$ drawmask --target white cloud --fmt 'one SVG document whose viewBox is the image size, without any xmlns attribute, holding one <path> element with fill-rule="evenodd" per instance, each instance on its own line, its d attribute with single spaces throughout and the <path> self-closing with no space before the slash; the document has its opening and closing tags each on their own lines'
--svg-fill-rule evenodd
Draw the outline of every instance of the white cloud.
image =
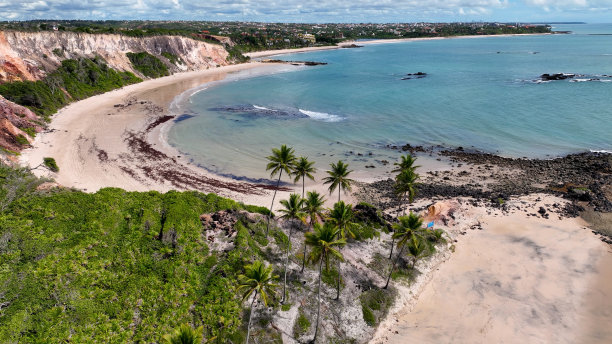
<svg viewBox="0 0 612 344">
<path fill-rule="evenodd" d="M 216 0 L 53 0 L 0 0 L 0 20 L 5 19 L 148 19 L 203 20 L 248 20 L 271 21 L 373 21 L 384 22 L 428 20 L 433 21 L 480 19 L 492 19 L 510 11 L 528 16 L 532 16 L 536 8 L 540 11 L 547 9 L 558 11 L 582 11 L 586 13 L 592 8 L 605 9 L 612 8 L 612 0 L 377 0 Z"/>
</svg>

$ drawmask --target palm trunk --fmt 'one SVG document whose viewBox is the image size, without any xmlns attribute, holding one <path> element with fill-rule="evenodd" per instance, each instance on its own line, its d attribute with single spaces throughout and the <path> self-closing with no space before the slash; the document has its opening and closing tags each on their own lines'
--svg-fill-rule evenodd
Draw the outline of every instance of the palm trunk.
<svg viewBox="0 0 612 344">
<path fill-rule="evenodd" d="M 303 259 L 303 265 L 302 263 L 301 273 L 303 273 L 305 267 L 305 263 L 307 254 L 307 248 L 306 241 L 304 241 Z"/>
<path fill-rule="evenodd" d="M 280 183 L 280 181 L 282 174 L 282 169 L 279 174 L 279 178 L 278 179 L 276 188 L 274 192 L 272 202 L 270 207 L 270 211 L 268 215 L 266 231 L 266 237 L 268 236 L 269 230 L 269 225 L 273 206 L 275 197 Z"/>
<path fill-rule="evenodd" d="M 249 343 L 250 331 L 251 324 L 253 312 L 254 303 L 256 299 L 257 294 L 257 290 L 256 290 L 254 295 L 249 316 L 249 320 L 247 330 L 246 344 L 248 344 Z"/>
<path fill-rule="evenodd" d="M 403 245 L 397 257 L 393 263 L 392 268 L 390 272 L 385 285 L 383 289 L 387 289 L 388 286 L 393 272 L 397 263 L 403 252 L 406 245 Z"/>
<path fill-rule="evenodd" d="M 339 192 L 338 190 L 339 194 L 338 201 L 339 203 L 341 199 L 341 193 L 340 195 L 341 189 L 340 185 L 338 188 Z"/>
<path fill-rule="evenodd" d="M 290 229 L 288 243 L 286 251 L 286 255 L 284 273 L 283 295 L 281 302 L 283 304 L 286 300 L 286 290 L 287 274 L 287 270 L 288 260 L 291 243 L 292 230 L 293 226 L 291 224 Z"/>
<path fill-rule="evenodd" d="M 303 186 L 302 195 L 302 199 L 304 199 L 305 189 L 305 179 L 303 178 L 302 177 L 303 181 Z"/>
<path fill-rule="evenodd" d="M 392 235 L 392 241 L 391 248 L 390 252 L 389 259 L 392 259 L 392 257 L 394 246 L 395 239 Z"/>
<path fill-rule="evenodd" d="M 319 269 L 318 293 L 318 299 L 317 316 L 316 321 L 314 338 L 313 338 L 312 342 L 313 344 L 316 340 L 318 332 L 318 329 L 320 317 L 320 313 L 321 293 L 321 281 L 322 269 L 323 257 L 321 257 Z"/>
<path fill-rule="evenodd" d="M 337 294 L 335 300 L 338 300 L 340 295 L 340 260 L 338 260 L 337 269 Z"/>
</svg>

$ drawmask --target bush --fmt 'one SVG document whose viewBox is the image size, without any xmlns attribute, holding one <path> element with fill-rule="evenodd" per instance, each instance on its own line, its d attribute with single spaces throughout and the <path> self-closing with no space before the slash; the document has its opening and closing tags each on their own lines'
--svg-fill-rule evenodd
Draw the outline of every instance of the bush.
<svg viewBox="0 0 612 344">
<path fill-rule="evenodd" d="M 44 160 L 44 165 L 49 168 L 52 172 L 59 172 L 59 168 L 54 158 L 50 157 L 45 157 Z"/>
<path fill-rule="evenodd" d="M 362 312 L 364 321 L 370 326 L 375 326 L 376 324 L 376 319 L 371 309 L 367 307 L 368 306 L 362 304 Z"/>
<path fill-rule="evenodd" d="M 15 137 L 16 142 L 20 145 L 28 145 L 29 143 L 29 142 L 26 137 L 20 134 Z"/>
<path fill-rule="evenodd" d="M 179 57 L 175 55 L 168 52 L 162 52 L 161 55 L 170 61 L 170 63 L 174 64 L 175 65 L 180 64 L 184 64 L 184 61 Z"/>
<path fill-rule="evenodd" d="M 103 59 L 99 57 L 91 58 L 85 58 L 64 60 L 59 68 L 44 79 L 36 82 L 31 81 L 15 82 L 0 84 L 0 94 L 11 101 L 29 108 L 37 114 L 48 120 L 50 115 L 73 100 L 79 100 L 131 84 L 143 81 L 130 72 L 120 72 L 108 67 Z M 67 91 L 68 97 L 62 90 Z"/>
<path fill-rule="evenodd" d="M 310 322 L 302 310 L 300 309 L 298 318 L 297 319 L 294 326 L 294 337 L 298 338 L 299 337 L 307 332 L 310 328 L 311 324 Z"/>
<path fill-rule="evenodd" d="M 168 69 L 164 63 L 156 57 L 146 52 L 140 52 L 138 53 L 126 53 L 127 56 L 131 62 L 134 68 L 145 76 L 151 78 L 156 78 L 169 75 Z"/>
<path fill-rule="evenodd" d="M 362 293 L 360 296 L 360 301 L 362 306 L 362 310 L 364 321 L 370 326 L 374 326 L 378 324 L 378 321 L 386 316 L 387 312 L 393 301 L 395 293 L 389 290 L 375 289 L 371 289 Z"/>
<path fill-rule="evenodd" d="M 19 128 L 31 137 L 34 138 L 36 135 L 37 134 L 35 128 L 31 127 L 26 127 L 22 128 Z"/>
</svg>

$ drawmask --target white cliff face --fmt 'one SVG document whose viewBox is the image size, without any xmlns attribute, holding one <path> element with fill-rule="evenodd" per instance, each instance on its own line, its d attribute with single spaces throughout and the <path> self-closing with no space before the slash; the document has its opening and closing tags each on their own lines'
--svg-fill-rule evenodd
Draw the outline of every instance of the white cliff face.
<svg viewBox="0 0 612 344">
<path fill-rule="evenodd" d="M 69 32 L 26 32 L 0 31 L 0 82 L 23 80 L 39 80 L 59 66 L 62 60 L 69 58 L 100 56 L 105 59 L 111 68 L 122 71 L 130 71 L 142 77 L 132 66 L 125 53 L 130 52 L 148 52 L 166 63 L 171 72 L 202 70 L 228 64 L 227 59 L 228 53 L 222 46 L 203 42 L 180 36 L 157 36 L 140 38 L 123 36 L 114 34 L 92 34 Z M 160 54 L 169 53 L 178 57 L 183 63 L 173 64 Z"/>
</svg>

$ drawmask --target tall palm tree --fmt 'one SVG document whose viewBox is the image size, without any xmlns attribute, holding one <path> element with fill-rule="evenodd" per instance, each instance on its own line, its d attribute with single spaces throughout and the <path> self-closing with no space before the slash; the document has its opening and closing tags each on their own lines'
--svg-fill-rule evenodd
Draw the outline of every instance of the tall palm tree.
<svg viewBox="0 0 612 344">
<path fill-rule="evenodd" d="M 316 168 L 314 168 L 314 162 L 309 161 L 307 157 L 300 157 L 296 162 L 293 168 L 293 175 L 295 176 L 294 181 L 296 184 L 301 178 L 303 183 L 302 194 L 302 198 L 306 197 L 305 196 L 305 178 L 309 178 L 309 179 L 314 181 L 314 177 L 312 174 L 316 172 Z"/>
<path fill-rule="evenodd" d="M 352 205 L 346 204 L 342 201 L 338 201 L 340 202 L 335 203 L 333 208 L 330 212 L 329 217 L 329 221 L 334 225 L 340 230 L 339 234 L 342 239 L 346 239 L 348 235 L 352 238 L 356 237 L 354 230 L 356 224 L 353 222 L 354 214 L 352 210 Z M 337 274 L 337 294 L 336 299 L 339 299 L 340 291 L 340 261 L 338 261 Z"/>
<path fill-rule="evenodd" d="M 266 231 L 266 235 L 268 234 L 269 228 L 270 219 L 272 212 L 274 201 L 280 182 L 282 175 L 283 170 L 290 176 L 292 171 L 293 166 L 296 160 L 293 148 L 290 148 L 285 145 L 281 145 L 280 149 L 272 148 L 272 155 L 267 157 L 268 163 L 266 169 L 267 171 L 271 170 L 271 178 L 278 174 L 278 179 L 276 187 L 274 193 L 270 209 L 270 213 L 268 215 Z"/>
<path fill-rule="evenodd" d="M 239 284 L 238 292 L 242 294 L 242 300 L 244 301 L 254 294 L 250 309 L 249 320 L 247 330 L 247 336 L 246 343 L 248 344 L 249 340 L 252 316 L 254 304 L 258 296 L 264 304 L 267 307 L 269 298 L 274 296 L 276 285 L 272 282 L 279 277 L 272 274 L 273 269 L 272 266 L 266 266 L 260 261 L 256 261 L 252 264 L 245 266 L 245 274 L 238 276 Z"/>
<path fill-rule="evenodd" d="M 417 167 L 422 167 L 419 165 L 415 165 L 417 158 L 414 157 L 410 154 L 406 154 L 405 156 L 401 156 L 401 159 L 399 163 L 394 163 L 394 165 L 398 167 L 391 171 L 394 172 L 401 172 L 405 170 L 410 170 L 415 171 Z"/>
<path fill-rule="evenodd" d="M 318 223 L 318 217 L 323 217 L 323 206 L 325 201 L 324 197 L 315 191 L 309 191 L 306 198 L 304 202 L 304 211 L 309 217 L 310 221 L 310 225 L 312 228 L 314 224 Z M 303 262 L 301 272 L 304 271 L 307 253 L 307 246 L 305 241 L 304 243 L 303 258 Z"/>
<path fill-rule="evenodd" d="M 201 326 L 196 329 L 194 329 L 190 326 L 186 324 L 183 324 L 171 334 L 167 334 L 163 336 L 164 342 L 168 344 L 201 344 L 203 339 L 203 327 Z M 210 339 L 206 342 L 208 342 L 212 339 Z"/>
<path fill-rule="evenodd" d="M 391 276 L 394 271 L 397 264 L 402 255 L 405 248 L 408 243 L 413 237 L 418 236 L 418 231 L 422 228 L 423 220 L 419 216 L 411 212 L 408 216 L 402 216 L 398 218 L 399 222 L 393 225 L 394 229 L 393 238 L 398 240 L 397 245 L 400 251 L 396 258 L 393 262 L 392 267 L 386 282 L 384 289 L 387 288 L 390 281 Z"/>
<path fill-rule="evenodd" d="M 314 231 L 312 232 L 305 233 L 305 242 L 312 248 L 310 256 L 310 260 L 319 263 L 318 297 L 317 317 L 314 336 L 312 343 L 316 342 L 320 317 L 321 291 L 322 266 L 324 262 L 327 270 L 329 267 L 329 261 L 332 256 L 339 260 L 343 260 L 343 257 L 339 250 L 340 247 L 346 244 L 345 239 L 338 239 L 340 230 L 337 227 L 330 223 L 326 223 L 322 226 L 317 223 L 314 226 Z"/>
<path fill-rule="evenodd" d="M 284 267 L 284 272 L 283 295 L 280 303 L 284 303 L 285 299 L 286 292 L 287 270 L 288 260 L 291 243 L 292 232 L 296 221 L 303 219 L 304 215 L 303 208 L 304 200 L 298 194 L 292 193 L 290 196 L 289 200 L 281 200 L 280 202 L 284 208 L 279 211 L 284 214 L 280 217 L 287 220 L 290 222 L 290 227 L 287 246 L 286 251 L 286 255 Z"/>
<path fill-rule="evenodd" d="M 331 170 L 326 171 L 329 176 L 324 178 L 324 184 L 330 184 L 329 188 L 330 194 L 338 187 L 338 201 L 340 201 L 340 194 L 341 190 L 351 190 L 351 184 L 355 181 L 348 178 L 348 177 L 352 170 L 348 170 L 348 165 L 339 160 L 337 164 L 331 163 Z"/>
<path fill-rule="evenodd" d="M 395 192 L 400 198 L 400 205 L 407 198 L 410 205 L 413 201 L 417 191 L 415 183 L 420 177 L 414 170 L 408 169 L 400 172 L 396 177 L 394 188 L 395 188 Z M 405 215 L 405 209 L 404 207 L 403 215 Z"/>
</svg>

